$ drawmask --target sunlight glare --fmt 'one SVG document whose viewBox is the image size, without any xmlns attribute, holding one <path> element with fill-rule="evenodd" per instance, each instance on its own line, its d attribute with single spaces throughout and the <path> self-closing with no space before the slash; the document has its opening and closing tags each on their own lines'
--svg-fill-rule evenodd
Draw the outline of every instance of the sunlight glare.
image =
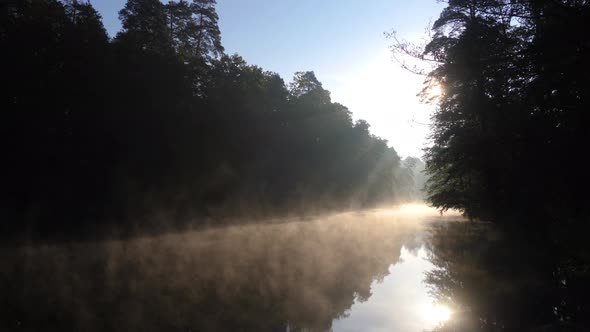
<svg viewBox="0 0 590 332">
<path fill-rule="evenodd" d="M 433 103 L 435 104 L 439 102 L 443 94 L 443 89 L 440 83 L 434 83 L 430 82 L 432 83 L 426 88 L 425 93 L 423 96 L 425 102 L 429 103 Z"/>
<path fill-rule="evenodd" d="M 420 157 L 429 132 L 429 127 L 421 124 L 429 124 L 432 106 L 421 102 L 417 94 L 422 90 L 424 78 L 410 73 L 401 68 L 391 58 L 389 51 L 385 50 L 372 57 L 365 59 L 362 64 L 342 77 L 335 77 L 326 79 L 326 85 L 331 87 L 333 101 L 346 105 L 353 114 L 354 120 L 362 118 L 371 124 L 371 132 L 388 140 L 388 144 L 395 147 L 396 152 L 403 157 L 411 156 Z"/>
<path fill-rule="evenodd" d="M 448 307 L 443 305 L 430 304 L 425 306 L 423 310 L 423 314 L 426 320 L 435 325 L 438 325 L 445 322 L 451 318 L 452 312 Z"/>
</svg>

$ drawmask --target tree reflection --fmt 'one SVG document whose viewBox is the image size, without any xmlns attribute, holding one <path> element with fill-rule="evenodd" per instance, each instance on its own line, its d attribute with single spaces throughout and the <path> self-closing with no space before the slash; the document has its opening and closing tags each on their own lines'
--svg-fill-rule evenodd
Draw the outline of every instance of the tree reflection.
<svg viewBox="0 0 590 332">
<path fill-rule="evenodd" d="M 589 274 L 588 265 L 582 261 L 574 261 L 570 258 L 579 256 L 564 255 L 564 245 L 551 234 L 538 230 L 527 232 L 503 231 L 483 223 L 457 222 L 437 225 L 432 228 L 429 242 L 430 260 L 436 267 L 426 275 L 426 281 L 436 299 L 450 307 L 453 312 L 452 319 L 436 330 L 443 331 L 587 331 L 590 323 L 587 301 L 588 288 Z"/>
<path fill-rule="evenodd" d="M 128 240 L 24 247 L 1 250 L 0 283 L 0 330 L 111 331 L 264 331 L 323 331 L 331 329 L 332 319 L 344 316 L 356 300 L 367 300 L 371 295 L 370 284 L 387 276 L 389 265 L 398 261 L 402 245 L 413 241 L 415 226 L 374 216 L 339 215 L 319 221 L 239 226 Z"/>
</svg>

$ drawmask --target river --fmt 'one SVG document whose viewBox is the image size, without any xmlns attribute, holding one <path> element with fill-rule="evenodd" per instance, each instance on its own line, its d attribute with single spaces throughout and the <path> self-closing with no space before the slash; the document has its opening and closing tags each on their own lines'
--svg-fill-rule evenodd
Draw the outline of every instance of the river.
<svg viewBox="0 0 590 332">
<path fill-rule="evenodd" d="M 465 321 L 465 312 L 474 313 L 475 304 L 465 311 L 469 298 L 461 298 L 459 288 L 464 292 L 467 287 L 453 288 L 457 278 L 469 277 L 468 269 L 459 268 L 460 257 L 476 246 L 462 248 L 459 254 L 440 238 L 451 239 L 448 225 L 474 233 L 471 226 L 458 215 L 451 213 L 444 216 L 423 205 L 406 205 L 397 208 L 339 214 L 308 220 L 296 220 L 229 226 L 123 240 L 106 240 L 89 242 L 34 245 L 2 249 L 0 279 L 1 303 L 0 330 L 31 331 L 357 331 L 426 331 Z M 488 242 L 478 239 L 478 244 L 488 243 L 498 237 L 494 232 L 485 232 Z M 494 284 L 478 285 L 474 288 L 485 297 L 485 287 L 493 290 Z"/>
</svg>

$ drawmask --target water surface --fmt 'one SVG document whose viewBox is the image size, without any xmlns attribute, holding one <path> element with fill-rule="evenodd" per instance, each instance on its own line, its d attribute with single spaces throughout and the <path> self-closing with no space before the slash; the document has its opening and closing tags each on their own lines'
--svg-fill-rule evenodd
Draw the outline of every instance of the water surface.
<svg viewBox="0 0 590 332">
<path fill-rule="evenodd" d="M 432 328 L 436 322 L 431 313 L 432 300 L 424 283 L 425 272 L 433 266 L 427 261 L 425 225 L 447 218 L 423 206 L 414 205 L 401 208 L 341 214 L 305 221 L 296 220 L 225 227 L 133 239 L 29 246 L 1 250 L 3 264 L 0 270 L 1 314 L 0 327 L 6 330 L 105 331 L 390 331 L 419 331 Z"/>
</svg>

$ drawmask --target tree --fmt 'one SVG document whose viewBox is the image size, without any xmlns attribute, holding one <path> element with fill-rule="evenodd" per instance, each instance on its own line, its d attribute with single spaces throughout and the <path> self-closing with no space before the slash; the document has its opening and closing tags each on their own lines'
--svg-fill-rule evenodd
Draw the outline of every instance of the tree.
<svg viewBox="0 0 590 332">
<path fill-rule="evenodd" d="M 511 38 L 505 34 L 507 27 L 489 17 L 487 9 L 492 6 L 492 2 L 452 1 L 432 27 L 436 32 L 432 40 L 424 50 L 441 64 L 430 73 L 428 78 L 442 85 L 444 92 L 433 118 L 434 123 L 432 137 L 434 144 L 426 153 L 427 170 L 432 175 L 428 183 L 429 198 L 434 205 L 444 210 L 451 208 L 462 210 L 472 217 L 490 217 L 494 212 L 502 209 L 503 182 L 500 178 L 504 160 L 495 154 L 503 154 L 504 149 L 502 136 L 508 134 L 500 127 L 508 113 L 508 100 L 506 83 L 511 69 L 504 54 L 514 49 Z M 480 153 L 485 150 L 490 153 Z"/>
<path fill-rule="evenodd" d="M 170 36 L 167 25 L 165 7 L 159 0 L 128 0 L 123 9 L 120 10 L 119 17 L 122 22 L 123 30 L 117 34 L 116 39 L 143 51 L 147 51 L 161 54 L 165 54 L 169 53 L 171 45 Z"/>
<path fill-rule="evenodd" d="M 121 231 L 162 229 L 209 217 L 245 216 L 264 217 L 296 213 L 301 214 L 368 206 L 402 200 L 409 186 L 398 155 L 385 141 L 371 134 L 368 122 L 353 119 L 345 105 L 331 102 L 330 94 L 312 72 L 298 72 L 288 87 L 279 75 L 249 64 L 238 55 L 223 55 L 213 1 L 171 2 L 165 6 L 155 0 L 129 0 L 120 12 L 123 28 L 114 40 L 109 40 L 98 14 L 89 3 L 80 1 L 37 0 L 12 3 L 0 20 L 0 65 L 5 78 L 12 83 L 0 92 L 0 103 L 7 116 L 0 126 L 5 156 L 6 192 L 0 206 L 8 221 L 1 225 L 43 236 L 63 234 L 98 236 L 116 222 Z"/>
<path fill-rule="evenodd" d="M 580 61 L 588 51 L 586 36 L 576 39 L 562 37 L 586 29 L 590 7 L 586 3 L 567 1 L 535 2 L 522 1 L 451 1 L 433 26 L 435 33 L 432 40 L 425 48 L 425 54 L 439 63 L 427 78 L 442 85 L 444 91 L 433 118 L 432 147 L 426 151 L 427 171 L 432 175 L 428 184 L 429 198 L 434 205 L 442 209 L 455 208 L 465 211 L 470 216 L 504 221 L 518 219 L 522 222 L 538 218 L 549 220 L 572 219 L 584 214 L 585 187 L 590 181 L 585 170 L 579 169 L 575 172 L 564 171 L 561 161 L 582 150 L 588 140 L 580 126 L 588 120 L 584 107 L 588 105 L 589 84 L 580 75 L 588 72 L 588 64 Z M 585 185 L 572 185 L 577 182 Z"/>
<path fill-rule="evenodd" d="M 293 79 L 292 83 L 289 84 L 290 94 L 292 98 L 299 98 L 305 95 L 313 94 L 320 99 L 320 101 L 325 103 L 330 101 L 330 97 L 329 92 L 323 89 L 322 84 L 318 80 L 315 75 L 314 71 L 308 71 L 306 72 L 296 72 Z"/>
<path fill-rule="evenodd" d="M 215 10 L 216 0 L 194 0 L 190 7 L 190 8 L 196 20 L 195 21 L 194 27 L 198 31 L 196 35 L 192 36 L 195 44 L 195 55 L 199 56 L 209 61 L 210 59 L 219 57 L 224 51 L 221 41 L 220 32 L 218 25 L 218 16 Z"/>
<path fill-rule="evenodd" d="M 189 3 L 184 0 L 176 2 L 171 1 L 170 0 L 166 6 L 167 24 L 170 35 L 170 39 L 173 43 L 177 55 L 182 59 L 186 61 L 193 55 L 191 51 L 192 46 L 189 41 L 190 37 L 190 27 L 192 25 L 192 15 Z"/>
<path fill-rule="evenodd" d="M 218 16 L 215 10 L 216 1 L 212 0 L 195 0 L 189 4 L 187 0 L 182 0 L 177 2 L 170 1 L 166 6 L 167 17 L 170 33 L 170 37 L 173 42 L 176 51 L 178 55 L 184 62 L 197 61 L 208 63 L 222 55 L 224 50 L 221 42 L 220 31 L 218 25 Z"/>
</svg>

